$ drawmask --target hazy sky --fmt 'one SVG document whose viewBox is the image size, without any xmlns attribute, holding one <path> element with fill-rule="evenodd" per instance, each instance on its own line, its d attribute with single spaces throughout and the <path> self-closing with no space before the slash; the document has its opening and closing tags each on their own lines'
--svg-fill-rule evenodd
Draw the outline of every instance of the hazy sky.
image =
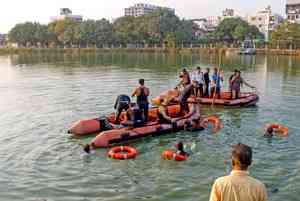
<svg viewBox="0 0 300 201">
<path fill-rule="evenodd" d="M 6 33 L 17 23 L 28 21 L 37 21 L 43 23 L 48 23 L 51 16 L 59 15 L 59 9 L 62 7 L 69 7 L 73 12 L 73 14 L 78 14 L 83 15 L 85 20 L 86 18 L 95 19 L 106 18 L 111 20 L 118 17 L 122 16 L 124 12 L 124 8 L 132 5 L 136 3 L 148 3 L 175 8 L 176 12 L 180 17 L 188 18 L 196 18 L 214 15 L 220 15 L 222 10 L 226 8 L 233 8 L 243 15 L 255 13 L 256 10 L 266 7 L 267 5 L 271 5 L 274 11 L 283 15 L 284 14 L 285 0 L 4 0 L 1 2 L 0 21 L 0 33 Z"/>
</svg>

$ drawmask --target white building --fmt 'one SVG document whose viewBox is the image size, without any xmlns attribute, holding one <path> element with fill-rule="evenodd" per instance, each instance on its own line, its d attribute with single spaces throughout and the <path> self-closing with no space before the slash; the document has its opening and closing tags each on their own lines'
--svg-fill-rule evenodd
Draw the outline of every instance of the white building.
<svg viewBox="0 0 300 201">
<path fill-rule="evenodd" d="M 207 22 L 206 24 L 207 30 L 207 31 L 211 32 L 215 30 L 215 28 L 219 25 L 222 20 L 220 16 L 210 16 L 206 18 Z"/>
<path fill-rule="evenodd" d="M 205 18 L 201 18 L 199 19 L 192 19 L 191 21 L 198 25 L 198 28 L 203 30 L 207 30 L 207 19 Z"/>
<path fill-rule="evenodd" d="M 169 11 L 175 13 L 175 10 L 171 8 L 166 7 L 162 7 L 149 4 L 138 3 L 131 7 L 125 8 L 125 16 L 132 16 L 136 17 L 151 13 L 155 11 L 160 9 L 164 9 Z"/>
<path fill-rule="evenodd" d="M 68 8 L 61 8 L 60 11 L 60 15 L 58 16 L 51 17 L 51 21 L 65 20 L 67 19 L 72 20 L 77 22 L 81 22 L 83 19 L 84 18 L 80 15 L 73 15 L 71 10 Z"/>
<path fill-rule="evenodd" d="M 287 18 L 290 23 L 300 23 L 300 0 L 287 0 L 286 3 L 286 12 Z"/>
<path fill-rule="evenodd" d="M 271 7 L 269 6 L 263 10 L 257 12 L 256 15 L 248 17 L 248 22 L 249 24 L 257 26 L 261 33 L 262 32 L 264 34 L 266 42 L 267 40 L 268 42 L 270 32 L 278 25 L 283 21 L 283 17 L 278 14 L 272 13 Z"/>
<path fill-rule="evenodd" d="M 210 16 L 206 18 L 206 26 L 208 31 L 214 31 L 217 26 L 225 19 L 232 18 L 236 18 L 240 16 L 236 15 L 234 9 L 230 9 L 226 8 L 226 9 L 222 11 L 222 15 L 220 16 Z"/>
</svg>

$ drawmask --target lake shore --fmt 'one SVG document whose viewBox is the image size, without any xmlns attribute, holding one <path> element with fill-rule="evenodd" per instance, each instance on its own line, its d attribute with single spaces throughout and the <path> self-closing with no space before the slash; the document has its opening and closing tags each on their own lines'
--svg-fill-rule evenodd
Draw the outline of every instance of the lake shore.
<svg viewBox="0 0 300 201">
<path fill-rule="evenodd" d="M 93 53 L 122 53 L 122 52 L 126 53 L 130 52 L 143 53 L 180 53 L 182 54 L 189 53 L 199 54 L 203 53 L 207 54 L 230 53 L 238 53 L 239 48 L 0 48 L 0 55 L 11 54 L 34 53 L 55 53 L 70 54 Z M 296 56 L 300 56 L 300 50 L 278 49 L 270 49 L 265 48 L 261 49 L 256 49 L 256 54 L 263 55 L 281 55 Z"/>
</svg>

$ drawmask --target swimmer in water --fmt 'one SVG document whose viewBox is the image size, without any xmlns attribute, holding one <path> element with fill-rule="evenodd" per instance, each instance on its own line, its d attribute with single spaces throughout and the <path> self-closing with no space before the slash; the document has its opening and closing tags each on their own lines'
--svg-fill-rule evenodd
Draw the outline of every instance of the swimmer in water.
<svg viewBox="0 0 300 201">
<path fill-rule="evenodd" d="M 185 153 L 184 147 L 182 142 L 180 142 L 174 146 L 177 148 L 177 152 L 176 153 L 183 156 L 187 156 L 188 158 L 189 155 L 186 151 Z"/>
<path fill-rule="evenodd" d="M 94 153 L 95 148 L 96 148 L 94 144 L 95 143 L 91 143 L 91 144 L 82 145 L 81 143 L 81 146 L 83 146 L 83 149 L 86 154 L 90 154 Z"/>
<path fill-rule="evenodd" d="M 264 133 L 264 137 L 273 137 L 274 133 L 274 129 L 272 127 L 268 127 L 266 130 L 265 135 Z"/>
</svg>

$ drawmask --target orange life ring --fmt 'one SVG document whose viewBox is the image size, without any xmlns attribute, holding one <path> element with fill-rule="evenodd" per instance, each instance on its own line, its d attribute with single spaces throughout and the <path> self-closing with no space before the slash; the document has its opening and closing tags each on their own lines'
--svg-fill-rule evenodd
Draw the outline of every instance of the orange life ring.
<svg viewBox="0 0 300 201">
<path fill-rule="evenodd" d="M 213 126 L 213 132 L 218 132 L 222 127 L 222 126 L 221 122 L 219 118 L 215 116 L 209 116 L 205 118 L 202 121 L 203 126 L 206 128 L 208 127 L 208 124 L 212 124 Z"/>
<path fill-rule="evenodd" d="M 288 134 L 288 128 L 279 124 L 273 123 L 271 124 L 266 124 L 265 129 L 266 132 L 267 130 L 267 129 L 271 127 L 276 132 L 283 136 L 287 136 Z"/>
<path fill-rule="evenodd" d="M 172 160 L 179 161 L 183 161 L 187 160 L 187 156 L 182 155 L 174 153 L 173 151 L 169 150 L 165 150 L 162 154 L 162 158 L 166 160 Z"/>
<path fill-rule="evenodd" d="M 134 148 L 127 146 L 117 146 L 112 148 L 111 148 L 109 152 L 108 151 L 108 156 L 111 158 L 122 160 L 125 159 L 130 159 L 135 158 L 135 157 L 137 154 L 137 150 Z M 123 151 L 128 153 L 121 153 L 124 152 Z"/>
</svg>

